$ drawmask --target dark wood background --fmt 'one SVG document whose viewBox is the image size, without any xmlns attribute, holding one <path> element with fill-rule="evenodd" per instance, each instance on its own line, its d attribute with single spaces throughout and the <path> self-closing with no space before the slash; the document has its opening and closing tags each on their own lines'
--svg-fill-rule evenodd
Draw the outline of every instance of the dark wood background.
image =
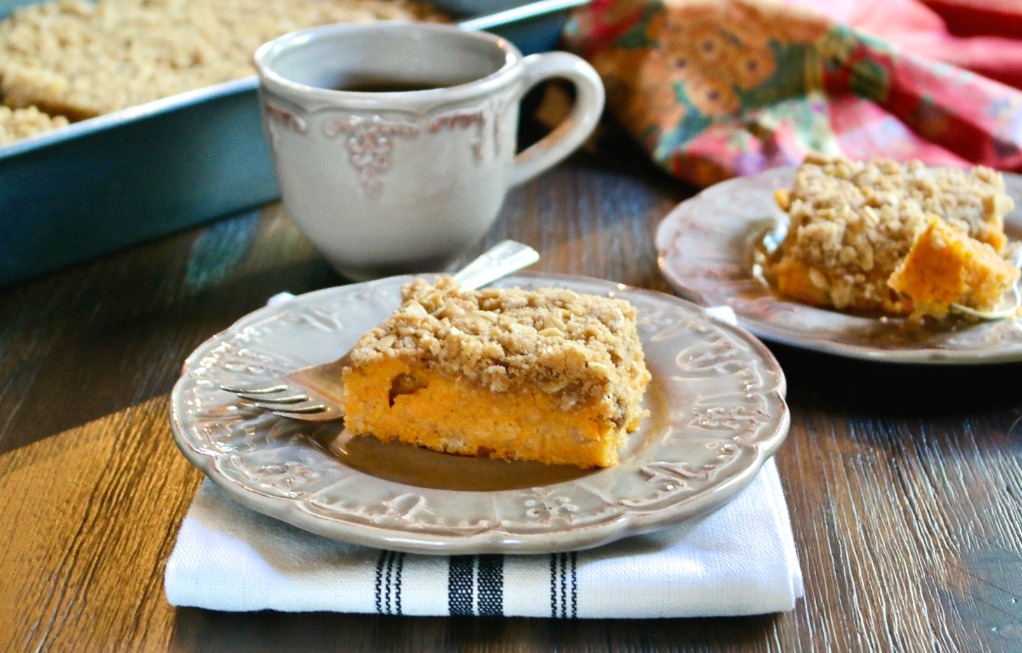
<svg viewBox="0 0 1022 653">
<path fill-rule="evenodd" d="M 555 621 L 543 619 L 433 618 L 322 614 L 234 614 L 171 608 L 164 597 L 162 575 L 180 522 L 201 479 L 173 445 L 167 416 L 168 396 L 184 358 L 200 343 L 281 291 L 303 292 L 341 283 L 275 204 L 0 290 L 0 650 L 5 651 L 609 651 L 1021 651 L 1022 635 L 1022 366 L 920 367 L 869 364 L 772 346 L 788 376 L 793 426 L 777 457 L 806 581 L 806 596 L 792 613 L 732 619 Z M 652 235 L 660 219 L 695 190 L 662 174 L 610 123 L 591 146 L 551 172 L 511 193 L 497 223 L 477 249 L 511 236 L 541 250 L 540 271 L 583 274 L 668 291 L 657 267 Z"/>
</svg>

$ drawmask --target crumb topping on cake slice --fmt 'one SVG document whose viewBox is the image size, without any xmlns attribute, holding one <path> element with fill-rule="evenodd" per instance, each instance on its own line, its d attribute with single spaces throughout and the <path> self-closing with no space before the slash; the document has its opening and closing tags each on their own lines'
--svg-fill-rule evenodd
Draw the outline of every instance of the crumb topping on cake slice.
<svg viewBox="0 0 1022 653">
<path fill-rule="evenodd" d="M 403 290 L 403 306 L 383 324 L 369 332 L 351 353 L 354 364 L 388 356 L 410 357 L 425 367 L 462 376 L 496 393 L 507 392 L 529 384 L 562 396 L 565 406 L 605 393 L 608 388 L 623 389 L 629 385 L 629 378 L 647 375 L 637 341 L 626 337 L 630 322 L 634 331 L 635 308 L 624 300 L 580 294 L 570 290 L 549 288 L 527 291 L 520 289 L 486 289 L 462 293 L 451 277 L 439 277 L 435 285 L 418 278 Z"/>
</svg>

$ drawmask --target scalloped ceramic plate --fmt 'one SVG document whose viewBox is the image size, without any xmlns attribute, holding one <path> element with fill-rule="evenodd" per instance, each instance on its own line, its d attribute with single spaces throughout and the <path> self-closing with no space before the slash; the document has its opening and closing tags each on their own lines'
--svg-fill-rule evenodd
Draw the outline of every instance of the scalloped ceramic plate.
<svg viewBox="0 0 1022 653">
<path fill-rule="evenodd" d="M 741 325 L 766 340 L 847 357 L 882 362 L 928 364 L 984 364 L 1022 361 L 1022 320 L 975 323 L 960 322 L 950 326 L 912 327 L 902 319 L 865 317 L 817 308 L 778 297 L 754 276 L 754 252 L 765 235 L 787 227 L 787 216 L 775 206 L 773 190 L 791 186 L 795 168 L 778 168 L 753 176 L 733 179 L 711 187 L 679 205 L 660 224 L 655 238 L 661 272 L 680 295 L 705 306 L 725 305 L 733 308 Z M 1022 176 L 1004 174 L 1009 193 L 1016 201 L 1016 208 L 1006 219 L 1005 229 L 1011 239 L 1022 241 Z"/>
<path fill-rule="evenodd" d="M 570 467 L 464 458 L 348 435 L 339 424 L 317 425 L 276 418 L 217 388 L 220 383 L 256 382 L 305 365 L 333 360 L 349 349 L 363 332 L 386 318 L 400 304 L 400 288 L 412 277 L 397 277 L 312 292 L 281 305 L 258 310 L 200 346 L 188 359 L 171 397 L 171 419 L 175 440 L 185 456 L 237 502 L 307 530 L 339 540 L 381 548 L 424 553 L 542 553 L 585 548 L 676 523 L 719 506 L 747 484 L 785 438 L 789 424 L 784 375 L 768 350 L 752 335 L 711 318 L 701 308 L 673 296 L 577 277 L 522 275 L 497 283 L 524 287 L 563 286 L 582 292 L 619 296 L 630 300 L 639 310 L 638 326 L 653 379 L 646 398 L 651 414 L 631 437 L 616 468 L 586 472 Z"/>
</svg>

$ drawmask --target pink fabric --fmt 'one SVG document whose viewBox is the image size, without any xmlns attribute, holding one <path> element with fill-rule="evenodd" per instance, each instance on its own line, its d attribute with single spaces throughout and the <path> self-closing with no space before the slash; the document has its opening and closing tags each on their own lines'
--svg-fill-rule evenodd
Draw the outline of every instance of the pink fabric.
<svg viewBox="0 0 1022 653">
<path fill-rule="evenodd" d="M 1022 90 L 1010 86 L 1022 80 L 1022 31 L 1006 35 L 1004 25 L 1022 24 L 1022 4 L 992 2 L 984 6 L 970 0 L 833 0 L 825 3 L 797 0 L 780 3 L 746 0 L 599 0 L 576 14 L 568 29 L 569 42 L 595 65 L 607 83 L 609 111 L 645 146 L 654 160 L 679 178 L 701 185 L 779 165 L 797 163 L 810 151 L 860 158 L 884 157 L 948 165 L 982 164 L 1006 170 L 1022 170 Z"/>
<path fill-rule="evenodd" d="M 1009 0 L 832 0 L 825 2 L 814 2 L 810 0 L 787 0 L 790 4 L 816 11 L 839 23 L 844 23 L 924 57 L 964 68 L 1014 87 L 1022 89 L 1022 2 Z"/>
</svg>

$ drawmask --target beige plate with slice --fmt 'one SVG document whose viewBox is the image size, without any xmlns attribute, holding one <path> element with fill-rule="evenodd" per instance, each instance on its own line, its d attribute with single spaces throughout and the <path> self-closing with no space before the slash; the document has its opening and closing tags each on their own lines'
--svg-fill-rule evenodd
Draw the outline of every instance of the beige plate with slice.
<svg viewBox="0 0 1022 653">
<path fill-rule="evenodd" d="M 199 347 L 186 362 L 171 397 L 171 421 L 176 442 L 186 457 L 237 502 L 312 532 L 351 543 L 418 553 L 545 553 L 590 547 L 678 522 L 716 508 L 747 484 L 785 438 L 789 425 L 784 376 L 772 355 L 754 336 L 709 317 L 700 307 L 672 296 L 593 279 L 561 276 L 519 275 L 496 284 L 530 288 L 555 286 L 626 298 L 639 309 L 638 328 L 653 378 L 646 400 L 651 413 L 623 451 L 619 467 L 588 472 L 569 467 L 455 457 L 406 446 L 350 437 L 338 424 L 315 425 L 277 418 L 217 388 L 222 383 L 242 384 L 272 378 L 294 368 L 334 359 L 349 349 L 363 332 L 386 318 L 400 303 L 400 288 L 412 277 L 397 277 L 317 291 L 253 313 Z"/>
<path fill-rule="evenodd" d="M 962 321 L 923 328 L 911 326 L 901 319 L 864 317 L 810 306 L 776 296 L 754 273 L 754 255 L 765 235 L 787 228 L 787 217 L 773 201 L 773 190 L 792 186 L 795 168 L 781 168 L 716 184 L 681 204 L 660 223 L 655 239 L 661 271 L 678 294 L 705 306 L 725 305 L 733 308 L 741 325 L 761 338 L 806 349 L 879 362 L 927 364 L 986 364 L 1022 361 L 1022 319 L 981 322 Z M 1004 174 L 1007 187 L 1017 206 L 1006 218 L 1005 230 L 1011 240 L 1022 240 L 1022 176 Z"/>
</svg>

